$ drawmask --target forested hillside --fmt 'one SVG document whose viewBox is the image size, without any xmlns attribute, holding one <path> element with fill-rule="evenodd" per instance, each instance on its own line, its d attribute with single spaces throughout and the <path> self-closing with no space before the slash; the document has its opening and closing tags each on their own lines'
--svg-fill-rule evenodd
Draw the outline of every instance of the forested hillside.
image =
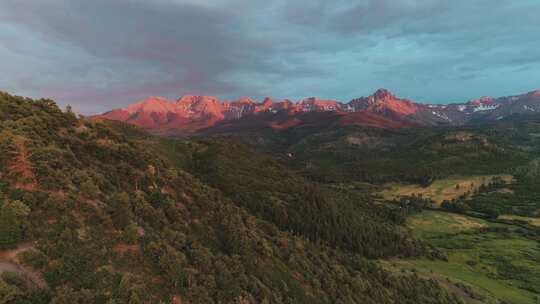
<svg viewBox="0 0 540 304">
<path fill-rule="evenodd" d="M 32 100 L 0 93 L 0 303 L 358 303 L 461 303 L 458 299 L 441 288 L 435 281 L 422 278 L 414 274 L 398 275 L 381 268 L 372 257 L 421 256 L 434 258 L 436 251 L 414 239 L 401 227 L 406 211 L 369 204 L 369 195 L 353 191 L 318 185 L 281 166 L 270 157 L 252 158 L 251 152 L 241 145 L 217 141 L 194 141 L 172 142 L 155 138 L 128 125 L 105 122 L 96 123 L 79 119 L 69 111 L 63 112 L 50 100 Z"/>
<path fill-rule="evenodd" d="M 370 258 L 404 256 L 430 254 L 426 248 L 414 240 L 398 226 L 404 222 L 407 215 L 407 210 L 386 205 L 373 204 L 372 199 L 368 192 L 326 185 L 309 181 L 284 166 L 270 156 L 260 153 L 256 153 L 238 140 L 230 138 L 186 142 L 168 141 L 171 155 L 180 156 L 181 166 L 208 184 L 220 190 L 235 203 L 257 216 L 272 222 L 282 229 L 307 238 L 316 242 L 321 242 L 355 252 Z"/>
<path fill-rule="evenodd" d="M 466 175 L 510 173 L 516 168 L 526 165 L 538 156 L 534 152 L 540 150 L 540 138 L 537 134 L 540 115 L 533 118 L 514 117 L 494 123 L 475 124 L 461 127 L 443 127 L 421 128 L 387 129 L 359 127 L 325 128 L 315 128 L 309 127 L 286 130 L 281 132 L 264 132 L 234 135 L 246 138 L 251 144 L 264 150 L 283 155 L 289 155 L 287 164 L 311 179 L 323 182 L 340 182 L 361 181 L 376 183 L 407 181 L 412 183 L 427 184 L 434 180 L 458 174 Z"/>
</svg>

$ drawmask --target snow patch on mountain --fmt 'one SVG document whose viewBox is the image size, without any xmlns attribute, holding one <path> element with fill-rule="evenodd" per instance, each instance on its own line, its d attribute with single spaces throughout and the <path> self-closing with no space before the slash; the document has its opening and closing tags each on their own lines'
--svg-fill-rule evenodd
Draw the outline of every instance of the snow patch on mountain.
<svg viewBox="0 0 540 304">
<path fill-rule="evenodd" d="M 436 116 L 442 119 L 450 122 L 452 121 L 446 114 L 433 111 L 431 113 Z"/>
<path fill-rule="evenodd" d="M 486 111 L 491 111 L 496 109 L 501 105 L 499 104 L 489 105 L 481 104 L 477 106 L 476 105 L 473 109 L 473 112 Z"/>
</svg>

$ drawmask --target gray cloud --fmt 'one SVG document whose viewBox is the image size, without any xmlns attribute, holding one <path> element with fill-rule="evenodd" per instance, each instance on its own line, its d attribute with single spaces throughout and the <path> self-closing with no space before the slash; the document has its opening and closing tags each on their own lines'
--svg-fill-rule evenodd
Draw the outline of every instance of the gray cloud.
<svg viewBox="0 0 540 304">
<path fill-rule="evenodd" d="M 265 95 L 296 98 L 314 95 L 344 100 L 369 93 L 379 87 L 388 87 L 401 95 L 426 101 L 453 101 L 485 94 L 502 95 L 529 90 L 540 86 L 534 79 L 540 79 L 540 55 L 540 22 L 534 12 L 540 11 L 540 3 L 533 0 L 512 1 L 464 0 L 388 0 L 338 1 L 308 0 L 263 2 L 242 0 L 221 1 L 167 0 L 2 0 L 0 4 L 0 69 L 8 72 L 0 75 L 0 89 L 37 97 L 48 96 L 57 99 L 62 104 L 70 103 L 81 112 L 92 113 L 123 105 L 150 95 L 162 95 L 171 98 L 188 93 L 218 95 L 225 98 L 248 95 L 260 98 Z"/>
</svg>

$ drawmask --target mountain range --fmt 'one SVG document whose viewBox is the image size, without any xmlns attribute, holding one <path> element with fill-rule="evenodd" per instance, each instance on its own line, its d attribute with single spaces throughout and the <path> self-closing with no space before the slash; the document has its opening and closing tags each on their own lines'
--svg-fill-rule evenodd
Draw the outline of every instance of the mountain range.
<svg viewBox="0 0 540 304">
<path fill-rule="evenodd" d="M 255 130 L 264 128 L 278 130 L 308 125 L 360 125 L 384 128 L 414 127 L 444 125 L 458 126 L 474 122 L 499 120 L 511 115 L 540 113 L 540 90 L 514 96 L 496 98 L 486 97 L 462 103 L 442 104 L 421 103 L 397 97 L 386 89 L 379 89 L 373 95 L 354 99 L 347 103 L 313 97 L 296 102 L 287 99 L 275 101 L 268 97 L 259 103 L 246 96 L 234 101 L 220 101 L 217 97 L 185 95 L 174 102 L 161 97 L 151 97 L 123 108 L 110 111 L 91 118 L 122 121 L 139 126 L 157 134 L 171 136 L 180 136 L 196 134 L 207 134 Z"/>
</svg>

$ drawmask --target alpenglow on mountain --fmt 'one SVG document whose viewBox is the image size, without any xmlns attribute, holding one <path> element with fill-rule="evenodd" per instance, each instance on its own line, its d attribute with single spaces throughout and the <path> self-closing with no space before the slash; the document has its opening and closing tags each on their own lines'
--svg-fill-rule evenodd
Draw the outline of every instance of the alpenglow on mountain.
<svg viewBox="0 0 540 304">
<path fill-rule="evenodd" d="M 257 102 L 246 96 L 235 101 L 220 101 L 217 97 L 185 95 L 176 101 L 172 101 L 159 97 L 152 97 L 120 109 L 116 109 L 93 117 L 93 119 L 104 119 L 121 121 L 136 125 L 157 134 L 175 136 L 205 133 L 236 131 L 247 131 L 264 128 L 278 130 L 314 124 L 359 125 L 387 128 L 445 125 L 462 125 L 477 121 L 499 120 L 511 115 L 540 113 L 540 90 L 514 96 L 497 98 L 485 97 L 464 103 L 442 104 L 434 104 L 420 103 L 397 97 L 386 89 L 379 89 L 371 96 L 354 99 L 347 103 L 313 97 L 296 102 L 287 99 L 275 101 L 268 97 L 261 102 Z"/>
</svg>

